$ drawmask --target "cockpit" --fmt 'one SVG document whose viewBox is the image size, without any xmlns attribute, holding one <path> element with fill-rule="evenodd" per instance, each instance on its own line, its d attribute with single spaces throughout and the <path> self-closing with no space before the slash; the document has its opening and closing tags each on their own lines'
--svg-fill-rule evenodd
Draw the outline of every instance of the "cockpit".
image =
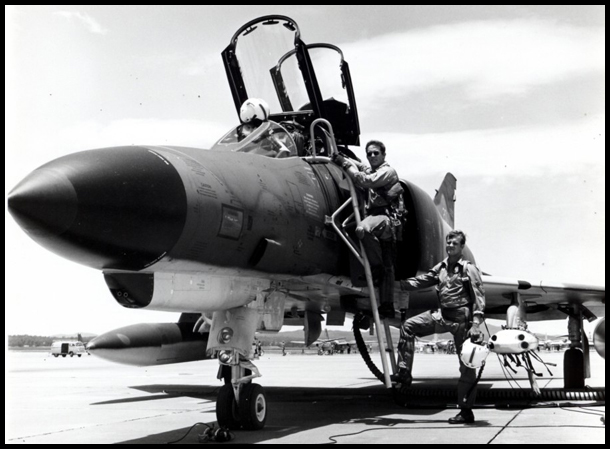
<svg viewBox="0 0 610 449">
<path fill-rule="evenodd" d="M 289 132 L 283 127 L 272 121 L 266 121 L 258 125 L 250 123 L 244 123 L 231 130 L 216 143 L 211 149 L 215 150 L 239 152 L 262 155 L 267 157 L 280 158 L 290 157 L 299 155 L 297 145 Z"/>
<path fill-rule="evenodd" d="M 314 120 L 321 118 L 331 122 L 337 145 L 359 145 L 359 124 L 349 68 L 340 49 L 330 44 L 315 44 L 307 45 L 301 40 L 299 28 L 293 20 L 284 16 L 273 15 L 261 17 L 245 24 L 233 35 L 230 45 L 223 51 L 222 56 L 236 109 L 238 113 L 245 102 L 253 98 L 263 99 L 269 105 L 270 113 L 261 124 L 240 123 L 215 144 L 212 149 L 243 152 L 273 157 L 304 156 L 319 151 L 315 142 L 319 135 L 310 136 L 309 127 Z"/>
</svg>

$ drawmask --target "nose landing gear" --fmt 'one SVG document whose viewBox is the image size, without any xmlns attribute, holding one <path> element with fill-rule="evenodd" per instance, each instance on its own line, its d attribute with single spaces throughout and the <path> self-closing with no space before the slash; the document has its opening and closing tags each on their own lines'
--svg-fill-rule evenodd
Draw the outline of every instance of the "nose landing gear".
<svg viewBox="0 0 610 449">
<path fill-rule="evenodd" d="M 220 375 L 225 381 L 218 394 L 216 406 L 216 415 L 219 426 L 234 430 L 243 428 L 245 430 L 259 430 L 264 427 L 267 418 L 268 406 L 266 396 L 262 386 L 251 382 L 253 378 L 261 376 L 257 368 L 249 360 L 241 360 L 236 366 L 220 365 Z"/>
<path fill-rule="evenodd" d="M 258 312 L 254 308 L 241 307 L 220 312 L 215 312 L 212 319 L 207 351 L 218 351 L 218 358 L 220 365 L 218 378 L 224 380 L 224 384 L 220 389 L 217 399 L 216 408 L 217 421 L 220 426 L 231 429 L 260 430 L 265 426 L 268 412 L 268 404 L 263 387 L 251 382 L 255 378 L 261 376 L 258 369 L 249 358 L 259 317 Z"/>
</svg>

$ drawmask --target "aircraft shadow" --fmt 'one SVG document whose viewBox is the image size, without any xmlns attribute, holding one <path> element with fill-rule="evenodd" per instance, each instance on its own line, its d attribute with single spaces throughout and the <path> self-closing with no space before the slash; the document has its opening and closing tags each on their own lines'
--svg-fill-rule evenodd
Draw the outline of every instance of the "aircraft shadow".
<svg viewBox="0 0 610 449">
<path fill-rule="evenodd" d="M 163 393 L 152 396 L 144 396 L 133 398 L 128 398 L 112 400 L 97 402 L 89 404 L 92 405 L 107 405 L 127 403 L 133 403 L 153 401 L 164 399 L 167 399 L 173 397 L 182 396 L 186 396 L 188 395 L 174 394 L 170 394 Z"/>
<path fill-rule="evenodd" d="M 305 431 L 337 424 L 357 424 L 371 426 L 371 430 L 389 429 L 402 424 L 439 424 L 446 425 L 446 420 L 435 419 L 434 415 L 447 407 L 447 401 L 418 401 L 408 408 L 409 420 L 399 416 L 407 409 L 395 403 L 392 392 L 381 385 L 361 388 L 265 387 L 269 410 L 269 415 L 264 429 L 259 431 L 231 431 L 235 437 L 231 442 L 236 444 L 266 442 Z M 155 394 L 150 400 L 161 399 L 165 397 L 186 396 L 215 401 L 219 386 L 165 385 L 142 385 L 131 388 Z M 142 444 L 175 442 L 179 439 L 181 444 L 199 443 L 198 436 L 206 428 L 202 425 L 193 429 L 187 427 L 157 434 L 152 434 L 121 443 Z M 119 400 L 96 404 L 118 403 Z M 129 398 L 129 403 L 139 398 Z M 479 425 L 484 426 L 489 425 L 483 421 Z M 214 421 L 206 424 L 217 426 Z M 140 400 L 149 400 L 145 396 Z M 415 414 L 418 418 L 412 419 Z"/>
</svg>

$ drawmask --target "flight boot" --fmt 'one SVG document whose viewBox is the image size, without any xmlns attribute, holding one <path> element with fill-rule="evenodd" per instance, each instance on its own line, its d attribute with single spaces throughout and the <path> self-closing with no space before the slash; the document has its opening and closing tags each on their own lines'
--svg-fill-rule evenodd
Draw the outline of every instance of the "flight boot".
<svg viewBox="0 0 610 449">
<path fill-rule="evenodd" d="M 471 424 L 475 422 L 474 415 L 471 408 L 462 408 L 458 414 L 455 417 L 449 418 L 448 423 L 451 424 Z"/>
<path fill-rule="evenodd" d="M 394 272 L 393 267 L 385 267 L 382 274 L 379 285 L 379 297 L 380 305 L 378 309 L 379 314 L 383 317 L 392 319 L 396 316 L 394 305 Z"/>
<path fill-rule="evenodd" d="M 409 388 L 413 380 L 412 376 L 408 370 L 402 368 L 395 374 L 390 375 L 390 379 L 393 383 L 397 383 L 402 385 L 402 387 Z"/>
<path fill-rule="evenodd" d="M 378 312 L 381 318 L 387 318 L 391 319 L 395 318 L 396 312 L 395 314 L 395 309 L 393 303 L 388 303 L 386 302 L 381 304 L 378 308 Z"/>
</svg>

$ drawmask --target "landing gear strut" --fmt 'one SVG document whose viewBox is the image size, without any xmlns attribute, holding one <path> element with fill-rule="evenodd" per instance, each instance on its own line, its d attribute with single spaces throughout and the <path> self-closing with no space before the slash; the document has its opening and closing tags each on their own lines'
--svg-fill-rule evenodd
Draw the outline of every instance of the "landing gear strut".
<svg viewBox="0 0 610 449">
<path fill-rule="evenodd" d="M 237 365 L 221 365 L 219 373 L 225 382 L 218 394 L 216 406 L 216 415 L 219 426 L 234 430 L 242 428 L 246 430 L 259 430 L 264 427 L 267 417 L 267 399 L 262 386 L 251 382 L 253 378 L 260 376 L 258 369 L 249 361 L 243 360 Z"/>
<path fill-rule="evenodd" d="M 218 351 L 218 359 L 220 364 L 218 378 L 224 381 L 217 398 L 216 409 L 217 420 L 219 425 L 230 429 L 260 430 L 264 427 L 267 417 L 268 407 L 264 390 L 260 385 L 252 383 L 253 379 L 261 376 L 257 368 L 249 359 L 256 329 L 259 318 L 257 310 L 251 308 L 242 307 L 219 312 L 215 312 L 212 319 L 208 344 L 208 350 Z"/>
</svg>

